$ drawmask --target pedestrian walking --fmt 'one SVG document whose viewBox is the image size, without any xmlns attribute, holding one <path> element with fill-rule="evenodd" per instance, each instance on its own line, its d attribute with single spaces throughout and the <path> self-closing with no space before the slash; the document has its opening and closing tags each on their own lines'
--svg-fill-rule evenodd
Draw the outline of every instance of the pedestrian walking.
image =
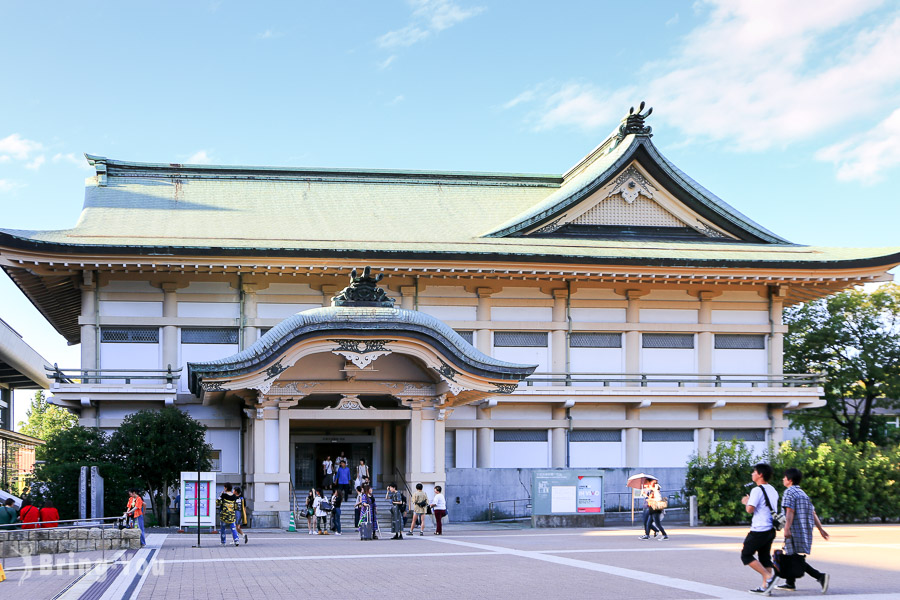
<svg viewBox="0 0 900 600">
<path fill-rule="evenodd" d="M 30 500 L 23 499 L 22 506 L 19 512 L 19 519 L 22 524 L 20 529 L 36 529 L 40 527 L 39 522 L 40 522 L 39 509 L 32 504 Z"/>
<path fill-rule="evenodd" d="M 321 491 L 317 489 L 316 495 L 313 501 L 313 508 L 316 519 L 316 527 L 318 535 L 328 535 L 327 526 L 327 521 L 328 513 L 326 509 L 323 505 L 325 501 Z"/>
<path fill-rule="evenodd" d="M 18 519 L 18 511 L 15 507 L 15 502 L 12 498 L 8 498 L 0 508 L 0 531 L 7 530 L 16 529 L 17 527 L 16 523 Z"/>
<path fill-rule="evenodd" d="M 392 483 L 388 485 L 388 499 L 391 503 L 391 531 L 393 535 L 391 539 L 398 540 L 404 539 L 402 533 L 404 528 L 403 521 L 403 515 L 405 508 L 406 501 L 402 493 L 397 489 L 396 484 Z"/>
<path fill-rule="evenodd" d="M 54 528 L 58 527 L 59 513 L 52 502 L 48 500 L 44 504 L 44 506 L 40 509 L 39 514 L 42 528 Z"/>
<path fill-rule="evenodd" d="M 246 504 L 240 487 L 235 487 L 234 490 L 235 499 L 236 519 L 235 523 L 239 537 L 243 539 L 244 544 L 248 544 L 248 535 L 242 531 L 243 526 L 247 524 L 247 519 Z"/>
<path fill-rule="evenodd" d="M 416 528 L 417 520 L 420 524 L 420 536 L 424 536 L 425 520 L 425 516 L 428 511 L 428 499 L 427 495 L 423 490 L 423 483 L 417 483 L 415 487 L 416 491 L 411 498 L 411 505 L 413 513 L 411 525 L 409 532 L 411 536 Z"/>
<path fill-rule="evenodd" d="M 762 578 L 762 585 L 749 591 L 754 594 L 769 595 L 775 583 L 775 577 L 771 555 L 771 546 L 776 534 L 772 518 L 778 506 L 778 492 L 768 483 L 773 473 L 772 467 L 766 463 L 760 463 L 754 466 L 751 477 L 756 485 L 749 494 L 742 498 L 746 511 L 752 515 L 750 531 L 744 539 L 741 555 L 742 563 L 760 574 Z"/>
<path fill-rule="evenodd" d="M 217 508 L 219 509 L 220 529 L 220 539 L 222 547 L 226 545 L 226 532 L 230 531 L 232 535 L 233 545 L 239 546 L 239 539 L 236 526 L 236 497 L 231 483 L 224 483 L 224 489 L 217 502 Z"/>
<path fill-rule="evenodd" d="M 658 536 L 659 532 L 655 525 L 650 518 L 650 508 L 648 500 L 650 495 L 650 481 L 648 479 L 642 483 L 641 495 L 644 499 L 644 506 L 642 512 L 642 525 L 644 529 L 644 533 L 639 539 L 649 539 L 649 532 L 652 531 L 654 537 Z"/>
<path fill-rule="evenodd" d="M 310 490 L 306 499 L 306 516 L 309 535 L 314 535 L 315 533 L 313 526 L 315 515 L 314 502 L 318 491 L 314 488 Z"/>
<path fill-rule="evenodd" d="M 357 530 L 359 529 L 359 523 L 361 518 L 360 513 L 364 495 L 362 486 L 358 485 L 357 484 L 356 488 L 357 495 L 354 506 L 354 523 Z"/>
<path fill-rule="evenodd" d="M 657 533 L 661 533 L 660 541 L 664 540 L 668 540 L 668 536 L 661 523 L 661 517 L 666 504 L 661 494 L 660 487 L 656 479 L 649 479 L 644 491 L 646 502 L 647 517 L 644 524 L 644 534 L 640 539 L 650 539 L 650 529 L 655 530 L 654 538 Z"/>
<path fill-rule="evenodd" d="M 431 505 L 436 523 L 435 535 L 442 535 L 442 520 L 447 513 L 446 506 L 446 501 L 440 485 L 436 485 L 434 488 L 435 495 L 434 493 L 433 501 Z"/>
<path fill-rule="evenodd" d="M 335 532 L 335 535 L 342 536 L 342 530 L 341 517 L 342 511 L 341 509 L 343 501 L 341 490 L 333 490 L 333 493 L 331 499 L 332 506 L 331 517 L 331 530 Z"/>
<path fill-rule="evenodd" d="M 811 553 L 814 526 L 818 529 L 823 539 L 828 540 L 830 535 L 825 531 L 809 497 L 800 487 L 803 476 L 801 470 L 794 468 L 789 468 L 784 472 L 783 483 L 786 489 L 782 501 L 782 506 L 786 514 L 786 521 L 784 530 L 785 546 L 785 553 L 804 555 L 804 572 L 812 577 L 819 583 L 823 594 L 827 592 L 830 581 L 830 575 L 816 570 L 805 560 L 806 556 Z M 777 590 L 796 591 L 796 578 L 786 577 L 783 584 L 776 586 Z"/>
<path fill-rule="evenodd" d="M 143 547 L 146 543 L 145 539 L 144 516 L 144 504 L 142 494 L 140 490 L 134 488 L 129 491 L 130 500 L 124 517 L 132 519 L 134 526 L 141 530 L 140 542 Z"/>
<path fill-rule="evenodd" d="M 358 511 L 359 515 L 357 521 L 358 529 L 360 536 L 360 540 L 369 540 L 374 539 L 374 524 L 370 505 L 368 501 L 368 496 L 365 488 L 359 487 L 359 495 L 357 500 L 359 504 Z"/>
</svg>

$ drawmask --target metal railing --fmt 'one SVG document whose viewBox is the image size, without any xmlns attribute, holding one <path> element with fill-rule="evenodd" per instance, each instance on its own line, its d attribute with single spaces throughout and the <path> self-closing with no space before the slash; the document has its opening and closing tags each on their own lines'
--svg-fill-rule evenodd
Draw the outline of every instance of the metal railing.
<svg viewBox="0 0 900 600">
<path fill-rule="evenodd" d="M 47 378 L 52 380 L 56 383 L 74 384 L 77 380 L 83 383 L 99 383 L 105 380 L 124 380 L 125 384 L 130 384 L 132 380 L 164 380 L 168 384 L 172 384 L 180 379 L 182 368 L 173 369 L 171 365 L 164 369 L 60 369 L 55 363 L 53 367 L 45 367 Z"/>
<path fill-rule="evenodd" d="M 523 499 L 518 499 L 494 501 L 489 502 L 488 509 L 488 518 L 489 522 L 509 522 L 531 518 L 532 510 L 532 498 L 525 498 Z"/>
<path fill-rule="evenodd" d="M 703 387 L 719 387 L 736 384 L 753 387 L 810 387 L 819 386 L 824 383 L 824 376 L 819 374 L 694 374 L 662 373 L 658 374 L 636 373 L 586 373 L 556 372 L 536 372 L 523 381 L 528 388 L 538 383 L 570 386 L 580 384 L 592 384 L 599 387 L 620 386 L 646 387 L 650 385 L 669 384 L 678 387 L 692 386 Z"/>
<path fill-rule="evenodd" d="M 641 495 L 634 495 L 632 490 L 620 492 L 604 492 L 604 512 L 628 512 L 632 510 L 632 506 L 637 509 L 643 509 L 643 501 Z M 668 499 L 669 503 L 669 508 L 679 508 L 686 505 L 686 498 L 681 490 L 660 490 L 662 496 Z M 611 496 L 615 500 L 608 500 Z"/>
</svg>

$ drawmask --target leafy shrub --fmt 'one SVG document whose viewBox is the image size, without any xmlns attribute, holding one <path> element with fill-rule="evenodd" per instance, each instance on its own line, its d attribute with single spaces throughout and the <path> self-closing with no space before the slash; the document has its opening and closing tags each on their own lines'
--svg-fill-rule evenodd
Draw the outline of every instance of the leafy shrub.
<svg viewBox="0 0 900 600">
<path fill-rule="evenodd" d="M 750 479 L 750 474 L 755 461 L 752 453 L 741 440 L 733 440 L 728 444 L 722 443 L 711 449 L 706 456 L 693 456 L 689 462 L 686 483 L 686 494 L 697 496 L 699 516 L 706 525 L 727 525 L 745 522 L 750 518 L 740 501 L 746 493 L 744 486 Z"/>
</svg>

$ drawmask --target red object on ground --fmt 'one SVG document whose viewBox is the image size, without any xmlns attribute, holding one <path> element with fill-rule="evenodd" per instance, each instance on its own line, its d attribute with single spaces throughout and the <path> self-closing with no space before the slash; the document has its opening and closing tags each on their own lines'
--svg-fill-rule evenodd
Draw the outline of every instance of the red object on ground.
<svg viewBox="0 0 900 600">
<path fill-rule="evenodd" d="M 40 509 L 39 513 L 41 522 L 41 528 L 53 528 L 58 527 L 59 515 L 57 508 L 49 508 L 45 507 Z"/>
</svg>

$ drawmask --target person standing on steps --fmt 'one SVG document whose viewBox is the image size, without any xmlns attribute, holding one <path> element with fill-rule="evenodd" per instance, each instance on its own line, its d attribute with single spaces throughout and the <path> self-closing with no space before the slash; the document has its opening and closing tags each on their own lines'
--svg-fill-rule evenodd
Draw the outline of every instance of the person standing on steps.
<svg viewBox="0 0 900 600">
<path fill-rule="evenodd" d="M 436 523 L 435 535 L 442 535 L 442 520 L 447 513 L 446 506 L 446 501 L 440 485 L 436 485 L 434 488 L 435 493 L 433 499 L 433 503 L 431 504 Z"/>
<path fill-rule="evenodd" d="M 760 595 L 769 595 L 775 583 L 775 577 L 771 554 L 771 547 L 776 535 L 773 522 L 773 517 L 778 505 L 778 492 L 768 483 L 773 473 L 772 467 L 765 462 L 755 465 L 751 474 L 752 481 L 756 484 L 749 495 L 742 497 L 742 502 L 752 517 L 750 530 L 744 540 L 741 555 L 741 561 L 762 576 L 763 585 L 748 591 Z"/>
<path fill-rule="evenodd" d="M 388 487 L 387 499 L 391 502 L 391 532 L 395 535 L 390 539 L 399 540 L 403 540 L 403 506 L 405 503 L 402 492 L 399 491 L 394 483 L 390 483 Z"/>
<path fill-rule="evenodd" d="M 351 475 L 349 467 L 348 468 L 345 460 L 341 460 L 335 476 L 336 484 L 336 489 L 340 491 L 342 495 L 342 500 L 346 501 L 350 493 L 350 483 Z"/>
<path fill-rule="evenodd" d="M 818 529 L 823 539 L 829 541 L 829 535 L 824 529 L 807 494 L 801 489 L 799 485 L 803 478 L 802 472 L 795 468 L 789 468 L 784 472 L 783 481 L 785 488 L 782 505 L 786 515 L 786 521 L 784 530 L 785 546 L 785 551 L 790 554 L 798 554 L 807 555 L 811 553 L 811 549 L 814 526 Z M 821 573 L 805 562 L 805 573 L 811 576 L 819 583 L 823 594 L 827 592 L 831 577 L 826 573 Z M 779 590 L 795 591 L 796 587 L 794 578 L 785 578 L 785 582 L 775 587 Z"/>
<path fill-rule="evenodd" d="M 427 495 L 423 490 L 423 483 L 417 483 L 415 487 L 417 491 L 412 495 L 411 503 L 413 514 L 411 525 L 409 533 L 413 534 L 418 520 L 420 523 L 420 536 L 424 536 L 425 518 L 428 508 L 428 500 Z"/>
<path fill-rule="evenodd" d="M 327 526 L 327 519 L 328 513 L 322 506 L 324 499 L 321 490 L 317 490 L 316 495 L 313 501 L 313 508 L 316 519 L 317 527 L 317 535 L 328 535 Z"/>
<path fill-rule="evenodd" d="M 367 481 L 369 477 L 369 469 L 366 464 L 364 459 L 360 459 L 359 464 L 357 467 L 357 481 L 359 481 L 358 485 L 360 485 L 364 487 L 370 483 Z"/>
<path fill-rule="evenodd" d="M 313 523 L 315 518 L 314 501 L 316 497 L 316 490 L 314 488 L 309 491 L 305 504 L 306 508 L 306 515 L 309 535 L 313 535 L 314 533 Z"/>
<path fill-rule="evenodd" d="M 342 535 L 341 513 L 342 515 L 341 507 L 343 502 L 342 491 L 339 489 L 334 489 L 331 499 L 332 506 L 331 517 L 332 520 L 331 529 L 338 536 Z"/>
<path fill-rule="evenodd" d="M 334 465 L 329 454 L 322 463 L 323 479 L 322 487 L 324 490 L 328 490 L 332 489 L 334 477 L 334 470 L 333 472 Z"/>
</svg>

